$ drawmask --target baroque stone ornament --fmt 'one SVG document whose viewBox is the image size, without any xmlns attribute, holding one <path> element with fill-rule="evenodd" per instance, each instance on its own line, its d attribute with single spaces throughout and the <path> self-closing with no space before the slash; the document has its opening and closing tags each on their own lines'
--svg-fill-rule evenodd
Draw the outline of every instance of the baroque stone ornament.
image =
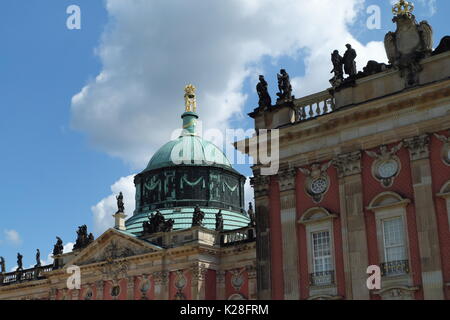
<svg viewBox="0 0 450 320">
<path fill-rule="evenodd" d="M 60 255 L 64 252 L 63 251 L 64 248 L 62 239 L 60 237 L 56 237 L 57 239 L 57 241 L 55 245 L 54 244 L 53 255 L 55 256 Z"/>
<path fill-rule="evenodd" d="M 347 75 L 351 78 L 355 77 L 357 73 L 357 68 L 355 60 L 357 56 L 356 50 L 352 48 L 353 47 L 349 44 L 346 45 L 347 50 L 344 54 L 342 61 L 344 65 L 344 70 Z"/>
<path fill-rule="evenodd" d="M 331 60 L 333 65 L 333 71 L 332 69 L 330 73 L 334 73 L 334 77 L 330 80 L 330 83 L 334 86 L 332 87 L 337 87 L 341 85 L 344 79 L 344 73 L 343 68 L 344 64 L 343 61 L 343 57 L 340 55 L 338 50 L 334 50 L 334 51 L 331 56 Z"/>
<path fill-rule="evenodd" d="M 143 222 L 143 235 L 150 235 L 155 233 L 164 232 L 170 232 L 174 229 L 173 228 L 175 222 L 174 219 L 170 219 L 166 220 L 165 218 L 159 210 L 157 210 L 155 215 L 152 213 L 148 221 Z"/>
<path fill-rule="evenodd" d="M 102 260 L 106 262 L 102 270 L 103 275 L 105 280 L 110 280 L 117 281 L 119 279 L 127 277 L 129 267 L 129 263 L 125 260 L 123 258 L 133 255 L 133 252 L 130 251 L 130 249 L 126 249 L 121 252 L 118 245 L 116 241 L 112 241 L 105 249 L 105 253 Z"/>
<path fill-rule="evenodd" d="M 430 138 L 428 134 L 424 134 L 424 135 L 414 137 L 409 139 L 405 139 L 404 142 L 405 147 L 409 150 L 410 154 L 411 161 L 419 160 L 421 159 L 425 159 L 429 157 L 429 150 L 428 146 L 430 141 Z"/>
<path fill-rule="evenodd" d="M 118 210 L 117 213 L 123 213 L 125 212 L 125 208 L 123 199 L 123 195 L 121 191 L 118 196 L 116 196 Z"/>
<path fill-rule="evenodd" d="M 19 252 L 17 255 L 17 263 L 18 267 L 17 267 L 16 271 L 22 271 L 23 269 L 23 257 Z"/>
<path fill-rule="evenodd" d="M 192 222 L 192 227 L 201 226 L 203 226 L 203 220 L 205 216 L 205 213 L 202 211 L 201 210 L 199 206 L 197 205 L 194 210 Z"/>
<path fill-rule="evenodd" d="M 450 136 L 448 137 L 447 137 L 436 133 L 434 134 L 437 139 L 444 143 L 442 150 L 442 161 L 448 166 L 450 166 Z"/>
<path fill-rule="evenodd" d="M 94 241 L 94 237 L 92 233 L 91 232 L 88 236 L 87 226 L 83 225 L 78 228 L 77 235 L 77 239 L 75 244 L 73 248 L 75 250 L 77 250 L 85 248 Z"/>
<path fill-rule="evenodd" d="M 292 101 L 293 98 L 292 93 L 292 88 L 289 75 L 286 71 L 285 69 L 281 69 L 279 74 L 277 74 L 278 82 L 278 87 L 279 91 L 277 94 L 278 98 L 277 103 L 282 103 Z"/>
<path fill-rule="evenodd" d="M 223 219 L 222 210 L 218 210 L 220 211 L 216 214 L 216 221 L 215 230 L 220 232 L 224 230 L 224 223 Z"/>
<path fill-rule="evenodd" d="M 259 82 L 256 87 L 257 92 L 259 97 L 259 108 L 262 110 L 266 110 L 271 107 L 272 102 L 270 96 L 268 92 L 268 84 L 265 79 L 263 75 L 259 75 Z"/>
<path fill-rule="evenodd" d="M 376 159 L 372 165 L 372 174 L 374 178 L 380 182 L 384 187 L 388 188 L 393 184 L 395 177 L 397 177 L 400 172 L 401 168 L 401 163 L 399 158 L 395 155 L 403 146 L 403 142 L 389 150 L 385 144 L 380 147 L 380 152 L 378 153 L 371 151 L 365 151 L 369 156 Z"/>
<path fill-rule="evenodd" d="M 240 291 L 241 288 L 245 281 L 243 274 L 243 272 L 246 270 L 244 269 L 237 269 L 229 271 L 231 272 L 231 283 L 233 287 L 236 291 Z"/>
<path fill-rule="evenodd" d="M 36 263 L 35 267 L 41 267 L 40 252 L 39 248 L 38 250 L 37 248 L 36 255 Z"/>
<path fill-rule="evenodd" d="M 175 282 L 174 280 L 174 285 L 177 290 L 174 298 L 176 299 L 174 300 L 186 300 L 186 296 L 184 295 L 183 291 L 187 284 L 187 280 L 185 276 L 183 271 L 176 271 Z"/>
<path fill-rule="evenodd" d="M 331 165 L 333 161 L 330 161 L 322 165 L 318 163 L 312 164 L 311 169 L 303 168 L 298 169 L 306 176 L 305 183 L 305 192 L 312 198 L 315 203 L 320 203 L 328 190 L 330 186 L 330 181 L 327 171 Z"/>
<path fill-rule="evenodd" d="M 394 17 L 393 22 L 397 24 L 397 28 L 396 32 L 390 32 L 386 34 L 384 42 L 386 51 L 389 61 L 396 69 L 400 70 L 401 77 L 405 78 L 407 87 L 417 85 L 419 80 L 418 74 L 423 70 L 420 64 L 421 60 L 431 55 L 433 43 L 433 33 L 432 28 L 427 21 L 417 22 L 415 17 L 412 13 L 414 6 L 406 1 L 400 0 L 393 8 Z"/>
<path fill-rule="evenodd" d="M 341 178 L 361 173 L 361 154 L 360 150 L 355 152 L 339 155 L 333 160 L 333 164 L 338 171 L 338 176 Z"/>
</svg>

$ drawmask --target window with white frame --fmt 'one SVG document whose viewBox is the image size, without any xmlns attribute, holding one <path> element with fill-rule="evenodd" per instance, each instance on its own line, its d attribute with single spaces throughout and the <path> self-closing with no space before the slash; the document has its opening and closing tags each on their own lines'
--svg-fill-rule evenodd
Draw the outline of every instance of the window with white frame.
<svg viewBox="0 0 450 320">
<path fill-rule="evenodd" d="M 331 255 L 330 235 L 329 231 L 323 231 L 319 232 L 312 233 L 313 255 L 313 263 L 314 273 L 318 273 L 332 270 Z"/>
<path fill-rule="evenodd" d="M 330 291 L 326 294 L 335 295 L 334 255 L 333 232 L 333 219 L 337 218 L 337 215 L 331 213 L 324 208 L 319 207 L 311 208 L 304 212 L 298 222 L 304 225 L 306 229 L 306 237 L 308 252 L 308 268 L 310 280 L 310 295 L 323 294 L 325 289 Z"/>
<path fill-rule="evenodd" d="M 313 285 L 325 285 L 333 283 L 333 279 L 334 273 L 332 261 L 332 252 L 330 232 L 327 230 L 311 233 L 311 234 L 313 275 L 312 273 L 311 280 Z"/>
<path fill-rule="evenodd" d="M 384 249 L 384 256 L 383 273 L 387 275 L 403 274 L 407 272 L 408 266 L 408 262 L 405 238 L 404 225 L 402 217 L 396 217 L 387 219 L 382 220 Z"/>
</svg>

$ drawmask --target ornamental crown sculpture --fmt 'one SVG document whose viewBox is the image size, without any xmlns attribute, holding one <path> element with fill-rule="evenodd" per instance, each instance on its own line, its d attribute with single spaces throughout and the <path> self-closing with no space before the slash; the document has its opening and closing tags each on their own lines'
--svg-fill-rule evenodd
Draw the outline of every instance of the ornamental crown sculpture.
<svg viewBox="0 0 450 320">
<path fill-rule="evenodd" d="M 185 96 L 184 94 L 185 102 L 185 107 L 186 107 L 185 111 L 188 112 L 196 112 L 196 87 L 191 84 L 190 84 L 185 87 Z"/>
<path fill-rule="evenodd" d="M 404 0 L 400 0 L 397 4 L 394 5 L 392 10 L 394 15 L 399 16 L 403 15 L 407 15 L 409 16 L 411 15 L 413 10 L 414 10 L 414 4 Z"/>
</svg>

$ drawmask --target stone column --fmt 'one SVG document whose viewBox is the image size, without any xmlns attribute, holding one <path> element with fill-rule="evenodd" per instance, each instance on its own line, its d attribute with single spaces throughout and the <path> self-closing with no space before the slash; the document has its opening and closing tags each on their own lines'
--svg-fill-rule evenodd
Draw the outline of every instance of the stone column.
<svg viewBox="0 0 450 320">
<path fill-rule="evenodd" d="M 153 273 L 154 285 L 155 289 L 155 299 L 158 300 L 169 300 L 169 289 L 168 287 L 169 273 L 165 271 L 159 271 L 161 272 L 157 272 Z"/>
<path fill-rule="evenodd" d="M 103 300 L 104 298 L 104 281 L 100 280 L 95 283 L 96 287 L 96 300 Z"/>
<path fill-rule="evenodd" d="M 296 220 L 296 169 L 289 169 L 280 172 L 279 175 L 280 195 L 282 243 L 283 247 L 283 269 L 284 291 L 284 300 L 299 300 L 299 279 L 298 256 L 298 252 Z"/>
<path fill-rule="evenodd" d="M 270 202 L 268 197 L 270 180 L 270 176 L 262 176 L 259 171 L 255 170 L 254 175 L 250 182 L 254 189 L 255 203 L 256 232 L 257 262 L 257 277 L 258 299 L 263 300 L 269 300 L 272 298 L 271 285 L 271 265 L 270 240 L 269 206 Z"/>
<path fill-rule="evenodd" d="M 129 300 L 133 300 L 135 299 L 134 295 L 135 279 L 133 276 L 131 276 L 127 278 L 127 299 Z"/>
<path fill-rule="evenodd" d="M 249 298 L 248 296 L 249 301 L 250 300 L 257 300 L 257 276 L 256 267 L 253 265 L 249 265 L 251 266 L 247 266 L 246 269 L 248 276 Z"/>
<path fill-rule="evenodd" d="M 205 300 L 206 292 L 206 278 L 207 270 L 204 264 L 194 264 L 191 269 L 192 275 L 192 289 L 191 287 L 192 300 Z"/>
<path fill-rule="evenodd" d="M 224 271 L 216 271 L 216 294 L 217 300 L 226 300 L 225 294 L 226 292 L 225 284 L 225 278 L 226 272 Z"/>
<path fill-rule="evenodd" d="M 367 278 L 368 254 L 366 230 L 363 205 L 363 190 L 361 170 L 361 154 L 359 151 L 351 153 L 339 155 L 333 162 L 338 171 L 339 181 L 339 194 L 341 211 L 340 214 L 342 229 L 343 251 L 345 278 L 346 299 L 361 300 L 370 300 L 369 291 L 366 285 Z"/>
<path fill-rule="evenodd" d="M 432 185 L 431 168 L 429 157 L 429 149 L 428 147 L 430 139 L 428 135 L 424 135 L 405 140 L 405 145 L 410 153 L 412 181 L 414 190 L 414 201 L 420 253 L 422 274 L 422 284 L 425 300 L 439 300 L 444 299 L 443 277 L 441 263 L 441 258 L 438 235 L 437 222 Z"/>
</svg>

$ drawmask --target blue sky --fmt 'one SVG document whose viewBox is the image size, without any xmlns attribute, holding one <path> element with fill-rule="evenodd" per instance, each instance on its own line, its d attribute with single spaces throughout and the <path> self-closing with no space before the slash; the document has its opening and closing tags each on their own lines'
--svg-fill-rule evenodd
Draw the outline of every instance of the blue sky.
<svg viewBox="0 0 450 320">
<path fill-rule="evenodd" d="M 168 140 L 170 136 L 162 135 L 156 139 L 149 137 L 149 148 L 143 147 L 142 155 L 136 157 L 128 139 L 136 139 L 137 146 L 145 144 L 140 139 L 143 124 L 120 112 L 119 125 L 113 125 L 120 133 L 112 133 L 109 141 L 107 125 L 93 121 L 92 110 L 87 115 L 82 113 L 105 95 L 92 96 L 101 90 L 97 76 L 103 71 L 109 76 L 121 68 L 114 65 L 115 57 L 110 51 L 96 49 L 110 48 L 122 40 L 131 48 L 135 39 L 129 34 L 122 38 L 114 34 L 123 22 L 135 13 L 125 7 L 118 5 L 116 1 L 86 0 L 3 0 L 0 5 L 0 38 L 3 42 L 0 57 L 0 104 L 2 112 L 0 119 L 2 156 L 0 162 L 2 209 L 0 227 L 0 256 L 6 257 L 8 270 L 15 266 L 17 252 L 23 253 L 25 267 L 34 264 L 35 248 L 40 248 L 44 260 L 51 250 L 57 236 L 61 236 L 65 243 L 75 241 L 77 225 L 87 224 L 93 230 L 93 212 L 90 208 L 111 195 L 111 186 L 121 178 L 129 176 L 141 170 L 157 146 Z M 259 72 L 265 73 L 275 100 L 276 73 L 283 66 L 300 85 L 306 83 L 308 66 L 314 69 L 314 62 L 303 59 L 305 55 L 314 56 L 314 52 L 300 46 L 292 50 L 262 54 L 254 62 L 250 59 L 245 60 L 247 74 L 236 75 L 241 81 L 229 91 L 241 94 L 229 99 L 242 107 L 223 116 L 230 128 L 251 128 L 252 124 L 246 115 L 258 104 L 254 88 Z M 390 2 L 386 1 L 365 1 L 347 30 L 364 46 L 372 41 L 383 41 L 384 34 L 395 27 L 391 21 Z M 416 1 L 416 16 L 418 20 L 428 19 L 435 31 L 435 46 L 445 34 L 450 34 L 448 19 L 449 1 L 437 0 L 435 14 L 430 9 L 430 1 Z M 179 97 L 179 109 L 174 108 L 158 116 L 158 122 L 172 121 L 168 126 L 176 128 L 183 107 L 182 92 L 166 92 L 159 90 L 162 97 L 155 101 L 164 101 L 163 97 Z M 365 27 L 367 16 L 364 9 L 372 4 L 381 5 L 382 21 L 380 30 L 369 30 Z M 82 30 L 67 30 L 66 25 L 66 8 L 73 3 L 81 7 Z M 160 64 L 165 64 L 165 74 L 169 77 L 181 77 L 180 84 L 192 81 L 187 75 L 176 74 L 176 61 L 167 61 L 160 54 Z M 149 18 L 148 23 L 166 30 L 158 35 L 163 38 L 172 34 L 169 29 L 177 27 L 172 24 L 166 26 L 163 14 L 158 24 Z M 330 25 L 329 17 L 306 28 L 307 32 L 318 32 Z M 209 98 L 200 99 L 199 113 L 210 119 L 206 105 Z M 81 102 L 75 104 L 72 99 L 85 87 L 89 87 L 89 93 L 80 98 Z M 192 72 L 192 77 L 202 84 L 204 75 Z M 149 136 L 157 136 L 160 130 L 148 126 Z M 144 27 L 131 29 L 136 33 L 152 33 Z M 237 166 L 247 176 L 252 173 L 247 166 Z M 160 2 L 155 10 L 170 11 L 170 3 L 165 9 Z M 101 109 L 100 117 L 109 117 L 109 110 Z M 193 60 L 197 64 L 195 70 L 202 70 L 202 61 Z M 142 55 L 136 43 L 136 60 Z M 153 113 L 158 112 L 150 107 L 143 112 Z M 300 28 L 288 32 L 299 33 L 305 31 Z M 139 93 L 140 87 L 136 84 L 132 89 Z M 211 94 L 216 93 L 216 88 L 208 88 Z M 216 33 L 213 38 L 220 38 L 222 33 Z M 122 143 L 116 143 L 126 133 Z M 151 73 L 145 75 L 147 80 L 152 77 Z M 118 77 L 126 83 L 128 78 Z M 134 94 L 129 104 L 134 103 Z M 342 51 L 346 42 L 342 40 Z M 131 80 L 139 81 L 140 76 Z M 105 7 L 110 2 L 112 7 Z"/>
</svg>

